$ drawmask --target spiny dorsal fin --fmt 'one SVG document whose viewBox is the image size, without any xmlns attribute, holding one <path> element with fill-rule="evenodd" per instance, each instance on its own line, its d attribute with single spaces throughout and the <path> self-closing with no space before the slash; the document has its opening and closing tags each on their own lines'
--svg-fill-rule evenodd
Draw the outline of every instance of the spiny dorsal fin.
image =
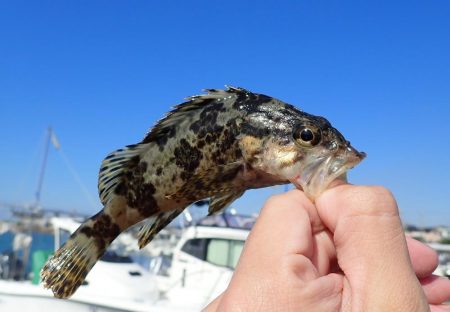
<svg viewBox="0 0 450 312">
<path fill-rule="evenodd" d="M 156 142 L 173 132 L 173 127 L 179 124 L 188 114 L 203 108 L 207 105 L 212 105 L 215 103 L 219 103 L 233 96 L 241 94 L 250 94 L 252 93 L 242 88 L 238 88 L 227 86 L 227 90 L 211 89 L 204 89 L 205 94 L 191 96 L 186 98 L 187 102 L 182 103 L 175 106 L 173 108 L 165 117 L 158 121 L 154 127 L 150 130 L 143 140 L 142 143 Z"/>
<path fill-rule="evenodd" d="M 129 163 L 132 159 L 140 154 L 147 146 L 146 144 L 136 144 L 134 145 L 129 145 L 124 148 L 115 151 L 109 154 L 103 161 L 100 170 L 98 184 L 98 188 L 101 202 L 104 206 L 108 202 L 110 198 L 110 194 L 114 191 L 115 187 L 119 184 L 121 176 Z"/>
<path fill-rule="evenodd" d="M 223 194 L 219 194 L 214 196 L 210 200 L 208 211 L 208 215 L 212 215 L 220 212 L 229 206 L 233 201 L 242 196 L 245 191 L 239 191 L 235 192 L 232 192 Z"/>
<path fill-rule="evenodd" d="M 251 92 L 243 88 L 238 87 L 226 86 L 227 88 L 226 90 L 216 89 L 203 89 L 202 91 L 207 93 L 205 94 L 196 95 L 185 98 L 189 101 L 178 105 L 174 107 L 176 108 L 181 107 L 193 102 L 200 103 L 206 100 L 221 100 L 236 94 L 252 94 Z"/>
</svg>

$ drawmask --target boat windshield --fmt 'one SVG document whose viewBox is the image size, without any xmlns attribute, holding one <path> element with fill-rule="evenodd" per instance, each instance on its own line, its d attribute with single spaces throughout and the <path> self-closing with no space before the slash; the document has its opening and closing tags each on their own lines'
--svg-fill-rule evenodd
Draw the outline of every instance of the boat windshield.
<svg viewBox="0 0 450 312">
<path fill-rule="evenodd" d="M 251 229 L 256 221 L 256 217 L 250 216 L 235 214 L 224 213 L 222 214 L 208 216 L 198 221 L 196 225 L 208 226 L 221 227 L 225 227 L 239 229 L 251 230 Z"/>
<path fill-rule="evenodd" d="M 103 256 L 101 258 L 102 261 L 116 263 L 131 263 L 133 262 L 131 258 L 130 257 L 117 254 L 115 251 L 111 250 L 107 250 Z"/>
</svg>

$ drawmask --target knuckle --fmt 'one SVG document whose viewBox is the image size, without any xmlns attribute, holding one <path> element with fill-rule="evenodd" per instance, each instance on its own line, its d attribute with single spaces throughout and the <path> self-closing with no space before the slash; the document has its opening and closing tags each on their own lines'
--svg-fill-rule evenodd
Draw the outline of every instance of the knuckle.
<svg viewBox="0 0 450 312">
<path fill-rule="evenodd" d="M 396 201 L 393 195 L 387 188 L 380 186 L 359 186 L 352 189 L 346 196 L 351 200 L 356 201 L 359 213 L 367 215 L 380 216 L 398 216 L 399 213 Z"/>
</svg>

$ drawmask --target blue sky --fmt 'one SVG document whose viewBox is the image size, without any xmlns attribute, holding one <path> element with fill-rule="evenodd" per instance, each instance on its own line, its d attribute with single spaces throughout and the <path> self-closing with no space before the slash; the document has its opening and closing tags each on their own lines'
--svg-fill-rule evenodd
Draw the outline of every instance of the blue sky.
<svg viewBox="0 0 450 312">
<path fill-rule="evenodd" d="M 100 208 L 96 188 L 99 165 L 105 155 L 122 146 L 140 141 L 151 126 L 173 105 L 204 88 L 219 88 L 226 84 L 242 87 L 279 98 L 312 113 L 325 116 L 359 149 L 368 153 L 368 158 L 350 173 L 351 182 L 359 184 L 381 184 L 391 189 L 397 198 L 405 221 L 418 224 L 450 224 L 450 1 L 309 1 L 170 1 L 0 1 L 0 201 L 16 203 L 32 202 L 42 153 L 45 130 L 49 124 L 55 129 L 65 153 L 96 203 L 89 201 L 72 176 L 60 154 L 51 149 L 41 202 L 49 208 L 75 209 L 90 214 Z M 232 206 L 243 212 L 257 212 L 268 196 L 283 191 L 283 187 L 248 192 Z"/>
</svg>

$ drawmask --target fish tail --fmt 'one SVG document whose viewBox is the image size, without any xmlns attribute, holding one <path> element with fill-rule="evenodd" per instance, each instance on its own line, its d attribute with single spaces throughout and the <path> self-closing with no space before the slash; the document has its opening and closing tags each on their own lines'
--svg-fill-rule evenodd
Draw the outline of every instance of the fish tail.
<svg viewBox="0 0 450 312">
<path fill-rule="evenodd" d="M 118 225 L 114 223 L 112 218 L 102 210 L 97 214 L 86 221 L 77 229 L 65 243 L 47 262 L 41 271 L 41 277 L 44 287 L 51 289 L 56 297 L 61 298 L 67 298 L 71 296 L 84 281 L 88 273 L 97 261 L 104 253 L 109 244 L 120 234 L 120 229 Z"/>
</svg>

